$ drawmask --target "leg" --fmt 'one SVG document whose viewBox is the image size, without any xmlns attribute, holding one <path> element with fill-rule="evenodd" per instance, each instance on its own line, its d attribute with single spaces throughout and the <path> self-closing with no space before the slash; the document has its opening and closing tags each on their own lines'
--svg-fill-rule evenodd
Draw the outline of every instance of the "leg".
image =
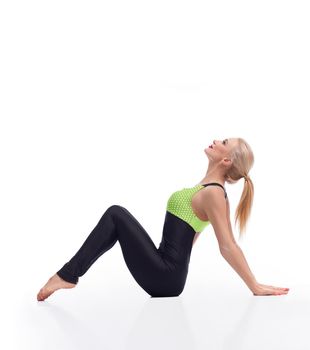
<svg viewBox="0 0 310 350">
<path fill-rule="evenodd" d="M 79 277 L 83 276 L 94 262 L 104 253 L 108 250 L 113 247 L 117 240 L 117 234 L 116 236 L 115 225 L 111 213 L 113 206 L 111 206 L 104 213 L 97 224 L 86 239 L 80 248 L 76 253 L 57 273 L 63 280 L 76 284 L 78 283 Z"/>
<path fill-rule="evenodd" d="M 182 292 L 185 282 L 194 232 L 190 226 L 182 220 L 167 212 L 163 233 L 163 238 L 159 248 L 157 249 L 152 240 L 145 230 L 141 225 L 127 209 L 118 205 L 114 205 L 108 208 L 76 254 L 56 273 L 64 281 L 77 284 L 80 276 L 84 275 L 89 268 L 98 258 L 115 244 L 117 240 L 119 241 L 126 264 L 128 268 L 139 285 L 149 294 L 153 296 L 177 296 Z"/>
<path fill-rule="evenodd" d="M 90 267 L 100 256 L 113 247 L 116 242 L 119 241 L 124 257 L 126 263 L 130 271 L 139 276 L 139 270 L 147 267 L 149 273 L 165 268 L 165 265 L 160 254 L 152 240 L 148 234 L 137 220 L 132 216 L 128 210 L 118 205 L 114 205 L 108 208 L 76 254 L 72 257 L 70 261 L 65 264 L 57 273 L 62 279 L 72 283 L 77 283 L 80 277 L 84 275 Z"/>
<path fill-rule="evenodd" d="M 112 207 L 108 208 L 99 221 L 96 226 L 89 235 L 81 247 L 77 252 L 56 274 L 52 276 L 39 292 L 37 295 L 37 300 L 42 301 L 48 297 L 57 290 L 63 288 L 73 288 L 78 282 L 78 278 L 84 274 L 99 256 L 112 247 L 116 242 L 117 238 L 115 234 L 115 228 L 114 223 L 110 214 Z"/>
<path fill-rule="evenodd" d="M 118 237 L 126 264 L 138 284 L 149 294 L 154 297 L 162 297 L 177 296 L 181 294 L 185 285 L 195 231 L 191 226 L 176 216 L 168 212 L 166 214 L 163 230 L 162 241 L 157 249 L 152 240 L 142 226 L 126 208 L 119 206 L 114 206 L 113 215 Z"/>
</svg>

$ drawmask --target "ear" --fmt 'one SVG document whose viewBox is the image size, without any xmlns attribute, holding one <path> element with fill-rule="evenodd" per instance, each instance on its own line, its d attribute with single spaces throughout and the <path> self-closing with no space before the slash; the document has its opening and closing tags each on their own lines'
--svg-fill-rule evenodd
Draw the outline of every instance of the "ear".
<svg viewBox="0 0 310 350">
<path fill-rule="evenodd" d="M 228 158 L 223 158 L 222 162 L 221 160 L 222 165 L 223 165 L 228 168 L 232 165 L 232 160 Z"/>
</svg>

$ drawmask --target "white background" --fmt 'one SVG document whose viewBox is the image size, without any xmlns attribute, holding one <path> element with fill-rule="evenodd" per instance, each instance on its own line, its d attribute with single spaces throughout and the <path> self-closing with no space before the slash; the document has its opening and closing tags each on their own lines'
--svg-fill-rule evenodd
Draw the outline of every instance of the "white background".
<svg viewBox="0 0 310 350">
<path fill-rule="evenodd" d="M 250 174 L 255 186 L 254 202 L 245 238 L 239 243 L 257 280 L 262 283 L 291 288 L 290 292 L 276 301 L 301 296 L 310 289 L 308 209 L 309 191 L 307 183 L 309 164 L 309 145 L 307 121 L 309 114 L 310 71 L 309 24 L 310 8 L 307 1 L 105 1 L 10 1 L 0 3 L 0 77 L 1 217 L 2 316 L 26 332 L 16 340 L 16 346 L 34 350 L 37 338 L 35 325 L 32 333 L 25 331 L 26 316 L 37 311 L 35 322 L 45 328 L 35 296 L 40 288 L 78 249 L 106 209 L 113 204 L 119 204 L 127 208 L 149 233 L 157 247 L 160 243 L 167 199 L 172 192 L 184 187 L 192 187 L 204 177 L 208 164 L 204 149 L 215 139 L 242 137 L 251 145 L 256 160 Z M 69 294 L 75 295 L 77 304 L 82 305 L 90 297 L 94 305 L 120 303 L 125 292 L 137 301 L 147 299 L 148 295 L 136 284 L 125 264 L 118 242 L 114 247 L 98 260 L 81 280 L 80 289 L 56 292 L 45 304 L 62 304 L 76 308 Z M 224 299 L 232 293 L 238 298 L 256 299 L 236 273 L 220 255 L 211 224 L 205 230 L 193 247 L 189 274 L 182 301 L 201 297 L 202 307 L 210 290 L 221 294 L 221 305 L 229 302 Z M 234 224 L 234 213 L 242 192 L 243 179 L 236 184 L 226 186 L 231 205 L 231 219 Z M 303 311 L 309 306 L 309 296 L 296 301 Z M 10 342 L 17 329 L 10 327 L 6 334 Z M 207 328 L 198 317 L 193 327 Z M 59 341 L 57 347 L 69 348 L 68 344 Z M 202 343 L 197 334 L 195 339 L 198 349 Z M 237 347 L 252 348 L 245 341 Z M 239 233 L 233 223 L 234 234 L 237 240 Z M 287 346 L 298 348 L 286 338 Z"/>
</svg>

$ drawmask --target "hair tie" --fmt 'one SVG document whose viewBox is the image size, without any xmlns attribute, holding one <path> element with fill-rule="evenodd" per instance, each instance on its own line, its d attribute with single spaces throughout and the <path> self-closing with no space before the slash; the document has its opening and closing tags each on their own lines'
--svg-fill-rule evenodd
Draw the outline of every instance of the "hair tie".
<svg viewBox="0 0 310 350">
<path fill-rule="evenodd" d="M 244 178 L 247 183 L 248 180 L 248 176 L 246 175 L 244 175 Z"/>
</svg>

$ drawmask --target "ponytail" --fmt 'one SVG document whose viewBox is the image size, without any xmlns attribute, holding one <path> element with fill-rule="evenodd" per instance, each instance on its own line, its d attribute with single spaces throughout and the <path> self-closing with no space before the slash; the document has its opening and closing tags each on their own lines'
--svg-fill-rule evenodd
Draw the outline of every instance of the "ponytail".
<svg viewBox="0 0 310 350">
<path fill-rule="evenodd" d="M 244 182 L 243 191 L 240 198 L 235 214 L 235 226 L 238 222 L 239 226 L 239 238 L 243 237 L 243 233 L 246 229 L 247 221 L 250 215 L 253 201 L 254 193 L 254 187 L 253 183 L 248 174 L 249 170 L 252 168 L 254 161 L 254 155 L 252 150 L 249 144 L 242 138 L 237 138 L 238 144 L 232 152 L 231 157 L 232 161 L 232 165 L 227 172 L 225 176 L 227 182 L 232 184 L 237 182 L 239 179 L 244 178 Z"/>
<path fill-rule="evenodd" d="M 253 202 L 254 192 L 254 186 L 252 181 L 248 175 L 245 175 L 244 178 L 245 178 L 244 185 L 240 200 L 237 207 L 235 214 L 235 225 L 236 225 L 238 221 L 239 229 L 240 234 L 239 238 L 243 236 L 243 234 L 246 229 L 247 222 L 251 212 Z"/>
</svg>

